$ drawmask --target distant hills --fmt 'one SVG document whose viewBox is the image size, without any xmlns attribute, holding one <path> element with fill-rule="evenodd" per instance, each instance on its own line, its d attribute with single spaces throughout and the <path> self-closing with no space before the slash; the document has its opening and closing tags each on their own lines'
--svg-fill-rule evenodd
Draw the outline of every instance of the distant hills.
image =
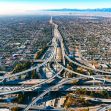
<svg viewBox="0 0 111 111">
<path fill-rule="evenodd" d="M 111 8 L 103 8 L 99 9 L 101 8 L 93 9 L 69 9 L 66 8 L 62 9 L 50 9 L 45 11 L 72 11 L 81 12 L 79 11 L 86 12 L 111 12 Z"/>
</svg>

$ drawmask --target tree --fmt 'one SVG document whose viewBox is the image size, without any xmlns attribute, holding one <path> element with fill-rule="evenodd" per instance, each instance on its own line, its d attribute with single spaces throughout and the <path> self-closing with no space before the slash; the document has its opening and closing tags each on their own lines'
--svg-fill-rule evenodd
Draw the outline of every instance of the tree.
<svg viewBox="0 0 111 111">
<path fill-rule="evenodd" d="M 36 79 L 37 78 L 36 73 L 35 69 L 34 71 L 33 69 L 31 77 L 32 79 Z"/>
<path fill-rule="evenodd" d="M 70 107 L 73 103 L 74 100 L 73 97 L 68 97 L 65 103 L 65 107 L 66 109 Z"/>
<path fill-rule="evenodd" d="M 18 103 L 22 103 L 24 99 L 24 94 L 19 94 L 18 97 L 18 101 L 17 99 Z"/>
<path fill-rule="evenodd" d="M 32 62 L 28 61 L 23 63 L 22 62 L 16 65 L 13 71 L 13 73 L 21 72 L 22 71 L 27 69 L 31 67 L 31 63 Z"/>
<path fill-rule="evenodd" d="M 81 94 L 84 95 L 86 94 L 86 89 L 77 89 L 76 92 L 76 94 L 81 95 Z"/>
<path fill-rule="evenodd" d="M 90 96 L 94 97 L 95 95 L 95 94 L 92 90 L 90 93 Z"/>
<path fill-rule="evenodd" d="M 109 98 L 109 94 L 107 90 L 103 90 L 101 93 L 101 95 L 105 98 Z"/>
<path fill-rule="evenodd" d="M 14 107 L 10 109 L 12 110 L 10 111 L 18 111 L 20 110 L 16 107 Z"/>
</svg>

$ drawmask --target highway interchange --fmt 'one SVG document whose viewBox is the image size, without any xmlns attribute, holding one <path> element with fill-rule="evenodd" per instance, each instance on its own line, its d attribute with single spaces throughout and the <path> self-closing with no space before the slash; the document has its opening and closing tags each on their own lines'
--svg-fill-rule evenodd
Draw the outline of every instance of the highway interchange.
<svg viewBox="0 0 111 111">
<path fill-rule="evenodd" d="M 0 95 L 5 95 L 10 94 L 27 91 L 35 91 L 39 88 L 42 87 L 41 85 L 45 84 L 52 81 L 57 78 L 62 79 L 59 82 L 52 86 L 48 88 L 47 88 L 39 95 L 32 101 L 31 101 L 29 105 L 25 105 L 25 109 L 24 107 L 23 111 L 28 111 L 36 102 L 36 105 L 38 101 L 51 91 L 57 91 L 61 89 L 64 85 L 65 84 L 73 80 L 79 80 L 84 78 L 88 78 L 90 79 L 102 81 L 103 83 L 106 82 L 111 82 L 104 78 L 107 76 L 111 76 L 111 72 L 108 72 L 96 69 L 91 67 L 79 62 L 75 61 L 71 59 L 70 58 L 67 54 L 66 49 L 64 45 L 64 41 L 58 29 L 58 25 L 53 22 L 52 18 L 51 16 L 50 23 L 54 28 L 54 31 L 53 29 L 54 36 L 51 43 L 53 43 L 50 45 L 54 48 L 51 48 L 51 52 L 50 50 L 48 51 L 52 53 L 50 55 L 50 57 L 44 57 L 48 55 L 47 54 L 46 52 L 42 59 L 43 61 L 44 62 L 36 66 L 30 68 L 30 69 L 17 73 L 11 75 L 7 75 L 2 77 L 0 77 L 1 83 L 5 80 L 10 80 L 10 78 L 19 77 L 17 76 L 28 74 L 26 73 L 32 71 L 36 69 L 36 70 L 44 66 L 52 61 L 57 65 L 56 70 L 52 70 L 52 69 L 49 64 L 49 66 L 48 66 L 50 71 L 53 75 L 53 76 L 37 84 L 30 86 L 0 86 Z M 87 89 L 85 90 L 89 91 L 104 90 L 111 91 L 111 86 L 98 86 L 94 85 L 96 86 L 73 86 L 67 89 L 66 91 L 72 91 L 83 88 L 83 89 Z M 86 69 L 90 70 L 95 71 L 96 75 L 87 75 L 80 73 L 77 72 L 67 68 L 66 65 L 66 60 L 72 63 L 85 69 Z M 76 77 L 70 78 L 66 78 L 68 79 L 62 80 L 64 79 L 60 76 L 62 71 L 66 71 L 70 73 L 72 73 L 79 76 L 80 77 L 74 78 Z M 60 47 L 62 57 L 61 58 L 61 63 L 57 58 L 57 50 L 59 44 L 59 49 Z M 111 105 L 107 106 L 106 106 L 103 108 L 98 109 L 98 111 L 104 111 L 105 108 L 110 109 L 111 107 Z M 82 60 L 85 62 L 87 61 Z M 82 59 L 81 56 L 80 59 Z"/>
</svg>

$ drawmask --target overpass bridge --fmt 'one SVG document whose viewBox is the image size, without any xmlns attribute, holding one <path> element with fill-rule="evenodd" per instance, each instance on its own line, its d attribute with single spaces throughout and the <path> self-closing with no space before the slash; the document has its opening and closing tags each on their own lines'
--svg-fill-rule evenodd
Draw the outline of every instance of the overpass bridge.
<svg viewBox="0 0 111 111">
<path fill-rule="evenodd" d="M 11 109 L 12 108 L 17 107 L 21 109 L 24 109 L 27 105 L 26 104 L 22 104 L 10 103 L 2 103 L 4 102 L 0 103 L 0 108 L 7 108 Z M 40 110 L 44 111 L 48 111 L 47 107 L 43 107 L 36 105 L 32 106 L 31 106 L 29 111 L 35 110 L 40 111 Z M 51 111 L 63 111 L 65 109 L 63 108 L 53 108 L 55 109 L 51 109 Z"/>
<path fill-rule="evenodd" d="M 42 63 L 46 61 L 47 60 L 38 59 L 36 60 L 32 60 L 33 63 Z M 46 62 L 48 63 L 54 63 L 56 61 L 52 60 L 50 61 Z M 58 62 L 61 63 L 61 61 Z"/>
<path fill-rule="evenodd" d="M 97 85 L 93 86 L 89 85 L 80 85 L 82 86 L 78 85 L 80 86 L 74 85 L 75 86 L 70 85 L 72 86 L 67 85 L 63 85 L 59 87 L 57 87 L 50 91 L 75 91 L 79 89 L 85 89 L 87 91 L 103 91 L 104 90 L 111 91 L 111 86 L 101 86 Z M 0 86 L 0 93 L 17 90 L 21 90 L 30 87 L 28 86 Z M 43 87 L 39 86 L 35 88 L 23 90 L 26 91 L 38 91 L 36 90 L 42 91 L 46 91 L 48 87 L 52 87 L 54 85 L 48 85 L 44 86 L 41 86 Z"/>
</svg>

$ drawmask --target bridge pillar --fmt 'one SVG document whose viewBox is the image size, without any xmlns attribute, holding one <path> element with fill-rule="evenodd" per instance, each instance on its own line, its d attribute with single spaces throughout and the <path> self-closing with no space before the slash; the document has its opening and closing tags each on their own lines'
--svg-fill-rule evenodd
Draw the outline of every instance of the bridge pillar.
<svg viewBox="0 0 111 111">
<path fill-rule="evenodd" d="M 52 95 L 51 94 L 51 92 L 48 92 L 48 96 Z"/>
<path fill-rule="evenodd" d="M 95 86 L 95 82 L 93 82 L 93 86 Z M 95 80 L 94 78 L 93 80 Z"/>
<path fill-rule="evenodd" d="M 23 96 L 24 95 L 24 91 L 22 91 Z"/>
<path fill-rule="evenodd" d="M 4 85 L 7 81 L 6 77 L 4 80 L 3 78 L 2 85 Z"/>
<path fill-rule="evenodd" d="M 38 77 L 41 78 L 41 76 L 39 72 L 39 69 L 38 68 L 35 70 Z"/>
</svg>

